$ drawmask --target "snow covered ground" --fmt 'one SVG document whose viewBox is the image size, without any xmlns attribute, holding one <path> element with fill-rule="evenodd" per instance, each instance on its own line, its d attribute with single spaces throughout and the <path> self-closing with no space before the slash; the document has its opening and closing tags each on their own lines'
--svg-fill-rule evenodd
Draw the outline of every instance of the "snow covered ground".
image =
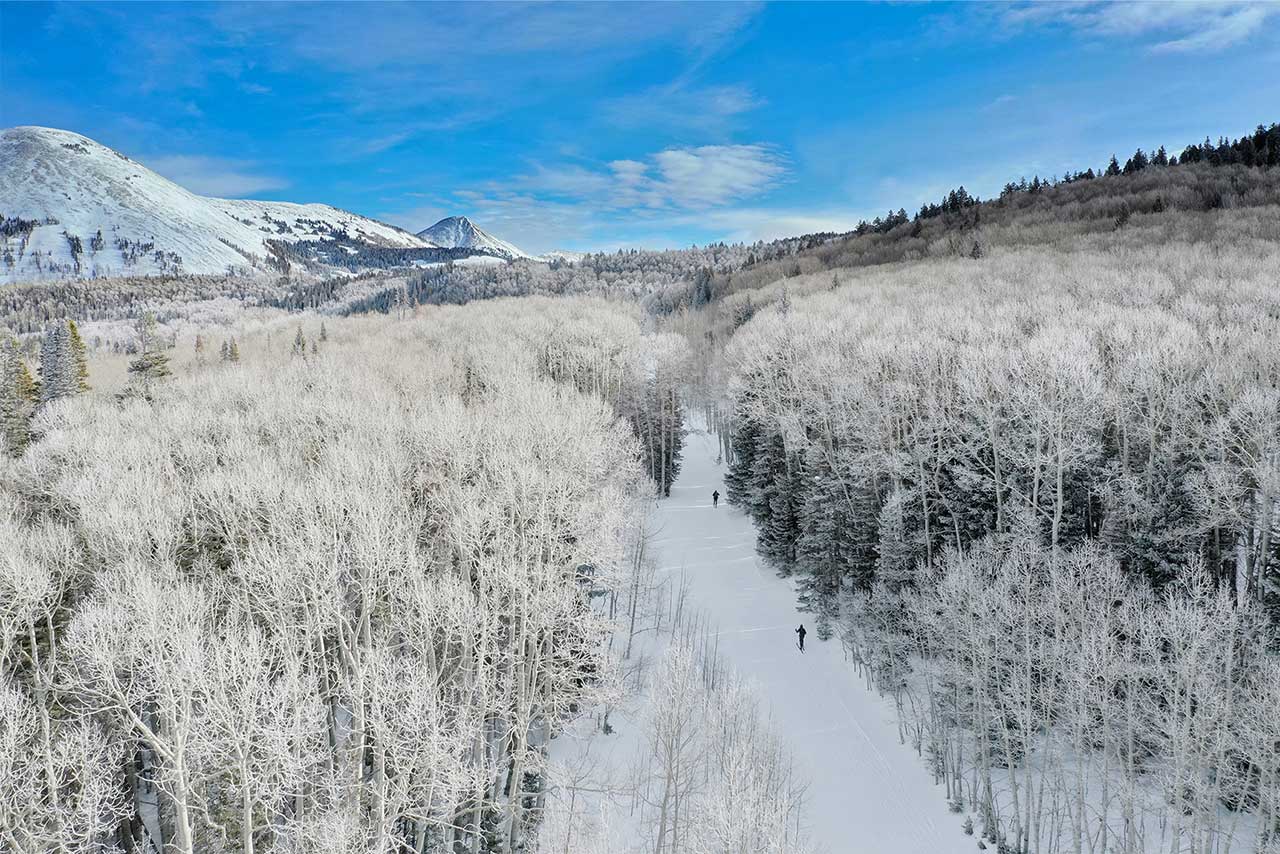
<svg viewBox="0 0 1280 854">
<path fill-rule="evenodd" d="M 943 792 L 914 751 L 899 741 L 893 707 L 867 688 L 845 658 L 839 640 L 818 641 L 809 616 L 797 612 L 791 583 L 778 577 L 755 554 L 753 524 L 747 516 L 723 502 L 713 509 L 711 493 L 718 489 L 723 497 L 725 465 L 717 462 L 718 447 L 715 437 L 699 430 L 688 435 L 681 472 L 668 498 L 656 503 L 652 548 L 663 574 L 683 578 L 693 607 L 706 611 L 718 635 L 720 656 L 740 674 L 752 681 L 771 712 L 774 725 L 788 741 L 800 772 L 809 781 L 807 817 L 815 848 L 828 854 L 947 854 L 976 851 L 975 839 L 961 833 L 963 817 L 949 813 Z M 635 732 L 641 712 L 615 719 L 616 735 L 593 735 L 588 744 L 579 744 L 623 778 L 626 764 L 640 747 Z M 798 649 L 793 629 L 803 621 L 810 630 L 803 655 Z M 552 754 L 563 760 L 567 749 L 559 746 Z"/>
</svg>

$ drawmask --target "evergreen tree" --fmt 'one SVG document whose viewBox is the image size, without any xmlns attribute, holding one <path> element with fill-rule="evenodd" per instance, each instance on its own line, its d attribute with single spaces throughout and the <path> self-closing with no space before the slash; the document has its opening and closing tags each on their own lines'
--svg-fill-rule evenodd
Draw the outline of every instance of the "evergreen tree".
<svg viewBox="0 0 1280 854">
<path fill-rule="evenodd" d="M 753 474 L 759 430 L 755 422 L 744 418 L 737 418 L 730 442 L 733 452 L 725 478 L 726 496 L 727 501 L 749 513 L 753 512 L 750 497 L 753 486 Z"/>
<path fill-rule="evenodd" d="M 322 342 L 326 342 L 328 339 L 326 324 L 322 321 L 320 326 L 319 339 Z"/>
<path fill-rule="evenodd" d="M 88 391 L 92 388 L 88 381 L 89 373 L 87 353 L 87 349 L 79 332 L 77 325 L 73 319 L 67 322 L 68 337 L 74 366 L 76 389 L 77 393 Z"/>
<path fill-rule="evenodd" d="M 782 575 L 789 575 L 794 570 L 796 561 L 796 547 L 800 532 L 800 516 L 806 493 L 805 466 L 801 455 L 786 450 L 782 437 L 775 434 L 766 440 L 765 452 L 756 459 L 757 481 L 766 484 L 757 500 L 765 518 L 757 539 L 757 552 Z"/>
<path fill-rule="evenodd" d="M 713 275 L 711 269 L 703 267 L 696 272 L 693 287 L 693 303 L 695 307 L 701 307 L 711 302 L 713 297 L 711 287 Z"/>
<path fill-rule="evenodd" d="M 1122 170 L 1115 155 L 1112 155 L 1109 163 L 1104 172 L 1104 175 L 1109 177 L 1113 176 L 1120 175 Z"/>
<path fill-rule="evenodd" d="M 75 357 L 70 340 L 68 328 L 66 322 L 56 322 L 48 328 L 42 340 L 40 362 L 40 400 L 42 404 L 72 396 L 78 389 L 78 380 Z"/>
<path fill-rule="evenodd" d="M 0 347 L 0 431 L 3 435 L 5 449 L 12 455 L 19 455 L 30 441 L 30 419 L 38 400 L 37 388 L 23 357 L 20 346 L 15 339 L 8 336 Z"/>
<path fill-rule="evenodd" d="M 1149 164 L 1147 156 L 1140 147 L 1135 153 L 1126 163 L 1123 170 L 1123 174 L 1134 174 L 1141 171 L 1146 168 Z"/>
<path fill-rule="evenodd" d="M 909 584 L 913 576 L 916 560 L 924 556 L 924 543 L 918 520 L 918 497 L 913 490 L 898 488 L 889 495 L 879 514 L 876 574 L 877 579 L 895 591 Z"/>
<path fill-rule="evenodd" d="M 301 325 L 298 325 L 292 347 L 292 355 L 297 356 L 305 356 L 307 351 L 306 340 Z"/>
<path fill-rule="evenodd" d="M 240 363 L 240 353 L 237 342 L 234 338 L 229 339 L 228 352 L 228 361 L 232 363 Z"/>
</svg>

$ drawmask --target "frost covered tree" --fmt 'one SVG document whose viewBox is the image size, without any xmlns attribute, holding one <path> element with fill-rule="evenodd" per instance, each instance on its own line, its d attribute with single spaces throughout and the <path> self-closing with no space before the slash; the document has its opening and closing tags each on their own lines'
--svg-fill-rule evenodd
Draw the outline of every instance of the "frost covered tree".
<svg viewBox="0 0 1280 854">
<path fill-rule="evenodd" d="M 755 519 L 759 554 L 796 577 L 800 603 L 831 624 L 860 670 L 895 702 L 904 739 L 918 748 L 957 809 L 967 809 L 991 846 L 1014 851 L 1267 851 L 1274 838 L 1272 752 L 1264 745 L 1275 719 L 1255 704 L 1270 693 L 1280 600 L 1276 459 L 1280 451 L 1276 296 L 1262 268 L 1227 251 L 1200 263 L 1195 248 L 1143 246 L 1117 236 L 1107 252 L 1017 252 L 982 259 L 982 271 L 960 259 L 895 269 L 853 271 L 832 291 L 829 276 L 795 277 L 751 296 L 754 311 L 724 348 L 730 500 Z"/>
<path fill-rule="evenodd" d="M 48 426 L 13 465 L 2 489 L 13 514 L 0 521 L 0 773 L 0 845 L 22 850 L 302 851 L 529 851 L 546 805 L 549 740 L 586 707 L 617 689 L 606 640 L 615 623 L 602 602 L 630 586 L 630 541 L 647 489 L 643 447 L 627 407 L 643 402 L 652 365 L 677 363 L 630 309 L 568 301 L 428 310 L 421 318 L 344 319 L 329 339 L 342 355 L 325 368 L 258 345 L 255 359 L 235 371 L 173 368 L 162 407 L 125 406 L 93 394 L 40 415 Z M 164 355 L 144 322 L 142 355 Z"/>
</svg>

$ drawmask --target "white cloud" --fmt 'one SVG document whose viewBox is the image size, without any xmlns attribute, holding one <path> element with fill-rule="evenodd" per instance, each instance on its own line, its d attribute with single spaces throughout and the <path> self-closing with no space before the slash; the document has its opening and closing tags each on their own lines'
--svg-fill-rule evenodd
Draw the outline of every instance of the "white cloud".
<svg viewBox="0 0 1280 854">
<path fill-rule="evenodd" d="M 705 207 L 723 204 L 732 200 L 758 194 L 773 185 L 786 171 L 783 161 L 771 147 L 757 144 L 708 146 L 689 149 L 668 149 L 653 156 L 661 176 L 659 183 L 665 193 L 675 204 L 685 207 Z"/>
<path fill-rule="evenodd" d="M 288 182 L 280 178 L 257 173 L 252 162 L 215 157 L 186 155 L 139 157 L 151 169 L 194 193 L 220 197 L 237 198 L 286 187 Z"/>
<path fill-rule="evenodd" d="M 1280 6 L 1273 4 L 1267 7 L 1259 5 L 1239 8 L 1219 16 L 1184 36 L 1157 44 L 1150 49 L 1154 52 L 1192 52 L 1220 50 L 1244 40 L 1260 28 L 1268 17 L 1280 11 Z"/>
<path fill-rule="evenodd" d="M 1064 25 L 1088 34 L 1100 37 L 1126 37 L 1154 39 L 1147 47 L 1152 53 L 1218 51 L 1244 41 L 1258 31 L 1269 18 L 1280 13 L 1280 3 L 1243 2 L 1239 0 L 1183 0 L 1179 2 L 1124 2 L 1105 0 L 1100 2 L 1046 3 L 1024 3 L 1001 9 L 1000 18 L 1006 25 L 1014 28 L 1052 24 Z"/>
<path fill-rule="evenodd" d="M 517 176 L 508 182 L 491 185 L 490 190 L 497 192 L 510 189 L 590 204 L 609 209 L 643 208 L 648 209 L 706 209 L 760 194 L 775 185 L 787 172 L 785 160 L 773 146 L 761 144 L 744 145 L 713 145 L 685 148 L 670 148 L 649 155 L 644 160 L 620 159 L 593 168 L 574 164 L 537 167 L 532 173 Z"/>
</svg>

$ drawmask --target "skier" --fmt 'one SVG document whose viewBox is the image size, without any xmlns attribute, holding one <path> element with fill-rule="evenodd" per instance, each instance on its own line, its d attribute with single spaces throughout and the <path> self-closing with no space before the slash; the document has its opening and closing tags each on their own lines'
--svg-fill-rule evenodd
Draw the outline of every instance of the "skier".
<svg viewBox="0 0 1280 854">
<path fill-rule="evenodd" d="M 713 500 L 713 507 L 718 507 L 719 494 L 718 490 L 714 491 L 713 492 L 712 496 Z"/>
<path fill-rule="evenodd" d="M 802 653 L 804 652 L 804 645 L 805 637 L 807 633 L 805 628 L 802 623 L 795 631 L 798 635 L 799 639 L 799 648 Z"/>
</svg>

